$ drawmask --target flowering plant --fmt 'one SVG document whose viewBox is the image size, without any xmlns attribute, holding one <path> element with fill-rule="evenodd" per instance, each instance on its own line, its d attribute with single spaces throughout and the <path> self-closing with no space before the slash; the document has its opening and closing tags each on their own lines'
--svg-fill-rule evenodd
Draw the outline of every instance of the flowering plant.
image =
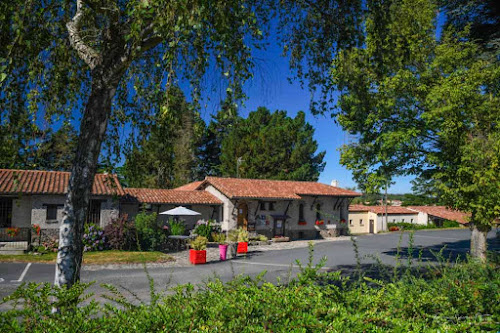
<svg viewBox="0 0 500 333">
<path fill-rule="evenodd" d="M 85 231 L 83 236 L 84 252 L 93 251 L 101 251 L 105 249 L 105 240 L 104 232 L 101 228 L 94 224 L 87 224 L 85 227 Z"/>
<path fill-rule="evenodd" d="M 318 225 L 323 225 L 324 224 L 324 220 L 316 220 L 315 224 Z"/>
<path fill-rule="evenodd" d="M 7 233 L 10 237 L 14 238 L 15 237 L 19 234 L 20 230 L 19 228 L 15 227 L 11 227 L 7 228 Z"/>
<path fill-rule="evenodd" d="M 307 225 L 307 222 L 305 221 L 300 221 L 299 220 L 298 225 Z"/>
<path fill-rule="evenodd" d="M 39 224 L 33 224 L 32 227 L 32 231 L 36 233 L 37 236 L 39 236 L 41 231 L 41 226 L 40 228 Z"/>
<path fill-rule="evenodd" d="M 345 224 L 346 222 L 346 220 L 345 219 L 341 219 L 340 222 L 341 224 Z"/>
</svg>

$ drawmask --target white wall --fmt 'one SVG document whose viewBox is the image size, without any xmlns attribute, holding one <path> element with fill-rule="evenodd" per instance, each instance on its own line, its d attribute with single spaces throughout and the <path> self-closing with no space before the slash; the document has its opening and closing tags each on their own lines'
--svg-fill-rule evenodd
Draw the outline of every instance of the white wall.
<svg viewBox="0 0 500 333">
<path fill-rule="evenodd" d="M 222 208 L 223 212 L 221 222 L 221 228 L 225 231 L 236 228 L 237 222 L 236 218 L 237 212 L 233 202 L 221 192 L 211 185 L 209 185 L 204 189 L 210 193 L 223 202 Z"/>
<path fill-rule="evenodd" d="M 416 211 L 414 214 L 388 214 L 388 223 L 399 222 L 411 223 L 415 224 L 419 223 L 419 215 Z M 379 221 L 382 221 L 384 216 L 383 214 L 379 214 L 378 217 Z"/>
</svg>

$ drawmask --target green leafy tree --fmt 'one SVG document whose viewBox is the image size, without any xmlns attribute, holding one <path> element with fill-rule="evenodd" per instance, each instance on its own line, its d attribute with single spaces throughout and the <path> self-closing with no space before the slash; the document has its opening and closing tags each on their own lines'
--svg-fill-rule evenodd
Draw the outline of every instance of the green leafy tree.
<svg viewBox="0 0 500 333">
<path fill-rule="evenodd" d="M 68 189 L 61 228 L 55 284 L 70 286 L 79 280 L 82 255 L 82 233 L 92 185 L 103 143 L 109 159 L 120 156 L 120 134 L 125 123 L 147 133 L 150 115 L 155 113 L 155 103 L 177 79 L 190 83 L 196 102 L 202 87 L 200 83 L 208 65 L 213 73 L 225 74 L 223 79 L 238 100 L 242 95 L 242 83 L 251 76 L 252 62 L 251 46 L 261 47 L 272 4 L 267 1 L 161 1 L 135 0 L 126 2 L 109 0 L 39 1 L 13 0 L 0 4 L 0 40 L 2 44 L 0 51 L 0 107 L 3 113 L 15 114 L 27 108 L 33 120 L 42 114 L 49 121 L 59 117 L 69 118 L 73 115 L 81 115 L 80 131 Z"/>
<path fill-rule="evenodd" d="M 36 169 L 66 171 L 70 171 L 74 158 L 78 136 L 76 131 L 71 125 L 66 123 L 58 130 L 54 132 L 50 131 L 46 134 L 42 142 L 37 146 L 33 164 Z"/>
<path fill-rule="evenodd" d="M 313 139 L 314 129 L 310 124 L 306 123 L 304 112 L 299 112 L 295 118 L 288 117 L 285 111 L 277 111 L 272 113 L 264 107 L 260 107 L 255 111 L 250 113 L 248 118 L 239 120 L 222 142 L 221 166 L 222 174 L 226 176 L 239 176 L 249 178 L 316 181 L 325 164 L 323 160 L 325 152 L 316 153 L 318 146 L 317 142 Z"/>
<path fill-rule="evenodd" d="M 486 236 L 495 217 L 500 216 L 499 202 L 500 198 L 500 168 L 498 161 L 500 107 L 498 96 L 500 69 L 498 62 L 482 58 L 480 46 L 467 39 L 467 32 L 462 34 L 451 28 L 444 31 L 440 41 L 436 40 L 436 4 L 429 0 L 416 1 L 368 2 L 368 13 L 366 19 L 366 46 L 344 50 L 335 58 L 332 73 L 334 83 L 341 91 L 338 120 L 345 130 L 360 134 L 359 142 L 344 147 L 342 151 L 342 163 L 352 170 L 358 181 L 364 182 L 372 176 L 385 175 L 415 174 L 423 177 L 442 193 L 443 199 L 449 206 L 472 213 L 471 223 L 472 229 L 471 254 L 483 260 L 486 258 Z"/>
<path fill-rule="evenodd" d="M 205 130 L 202 140 L 202 144 L 198 152 L 199 159 L 198 179 L 202 179 L 206 176 L 222 176 L 221 163 L 221 155 L 222 143 L 229 133 L 235 126 L 239 118 L 236 105 L 232 101 L 231 95 L 229 94 L 228 98 L 223 102 L 221 108 L 211 120 Z"/>
<path fill-rule="evenodd" d="M 150 125 L 150 133 L 138 143 L 134 143 L 126 152 L 124 166 L 120 170 L 126 184 L 133 187 L 168 188 L 179 186 L 194 180 L 196 169 L 198 162 L 196 153 L 201 140 L 205 126 L 204 122 L 191 104 L 187 102 L 180 88 L 174 87 L 170 90 L 168 99 L 164 103 Z"/>
</svg>

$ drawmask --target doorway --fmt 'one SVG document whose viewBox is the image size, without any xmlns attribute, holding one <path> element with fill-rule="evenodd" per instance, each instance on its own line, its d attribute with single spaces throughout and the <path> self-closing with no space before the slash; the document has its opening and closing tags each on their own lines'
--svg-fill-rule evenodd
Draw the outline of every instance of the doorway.
<svg viewBox="0 0 500 333">
<path fill-rule="evenodd" d="M 284 219 L 280 218 L 275 218 L 274 221 L 274 236 L 284 236 L 284 231 L 285 223 Z"/>
<path fill-rule="evenodd" d="M 374 221 L 375 220 L 371 219 L 369 221 L 369 233 L 374 233 Z"/>
<path fill-rule="evenodd" d="M 248 205 L 245 203 L 240 203 L 238 206 L 237 222 L 237 226 L 238 228 L 242 228 L 245 230 L 247 230 L 248 224 Z"/>
</svg>

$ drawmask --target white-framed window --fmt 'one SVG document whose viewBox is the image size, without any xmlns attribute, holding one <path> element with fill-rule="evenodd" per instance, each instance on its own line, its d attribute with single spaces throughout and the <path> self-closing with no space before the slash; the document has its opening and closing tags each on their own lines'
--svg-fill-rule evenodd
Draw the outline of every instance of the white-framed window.
<svg viewBox="0 0 500 333">
<path fill-rule="evenodd" d="M 364 225 L 363 220 L 363 219 L 358 220 L 360 221 L 360 226 L 363 226 Z"/>
<path fill-rule="evenodd" d="M 349 225 L 353 226 L 351 225 L 353 225 L 353 221 L 351 218 L 349 221 Z"/>
</svg>

